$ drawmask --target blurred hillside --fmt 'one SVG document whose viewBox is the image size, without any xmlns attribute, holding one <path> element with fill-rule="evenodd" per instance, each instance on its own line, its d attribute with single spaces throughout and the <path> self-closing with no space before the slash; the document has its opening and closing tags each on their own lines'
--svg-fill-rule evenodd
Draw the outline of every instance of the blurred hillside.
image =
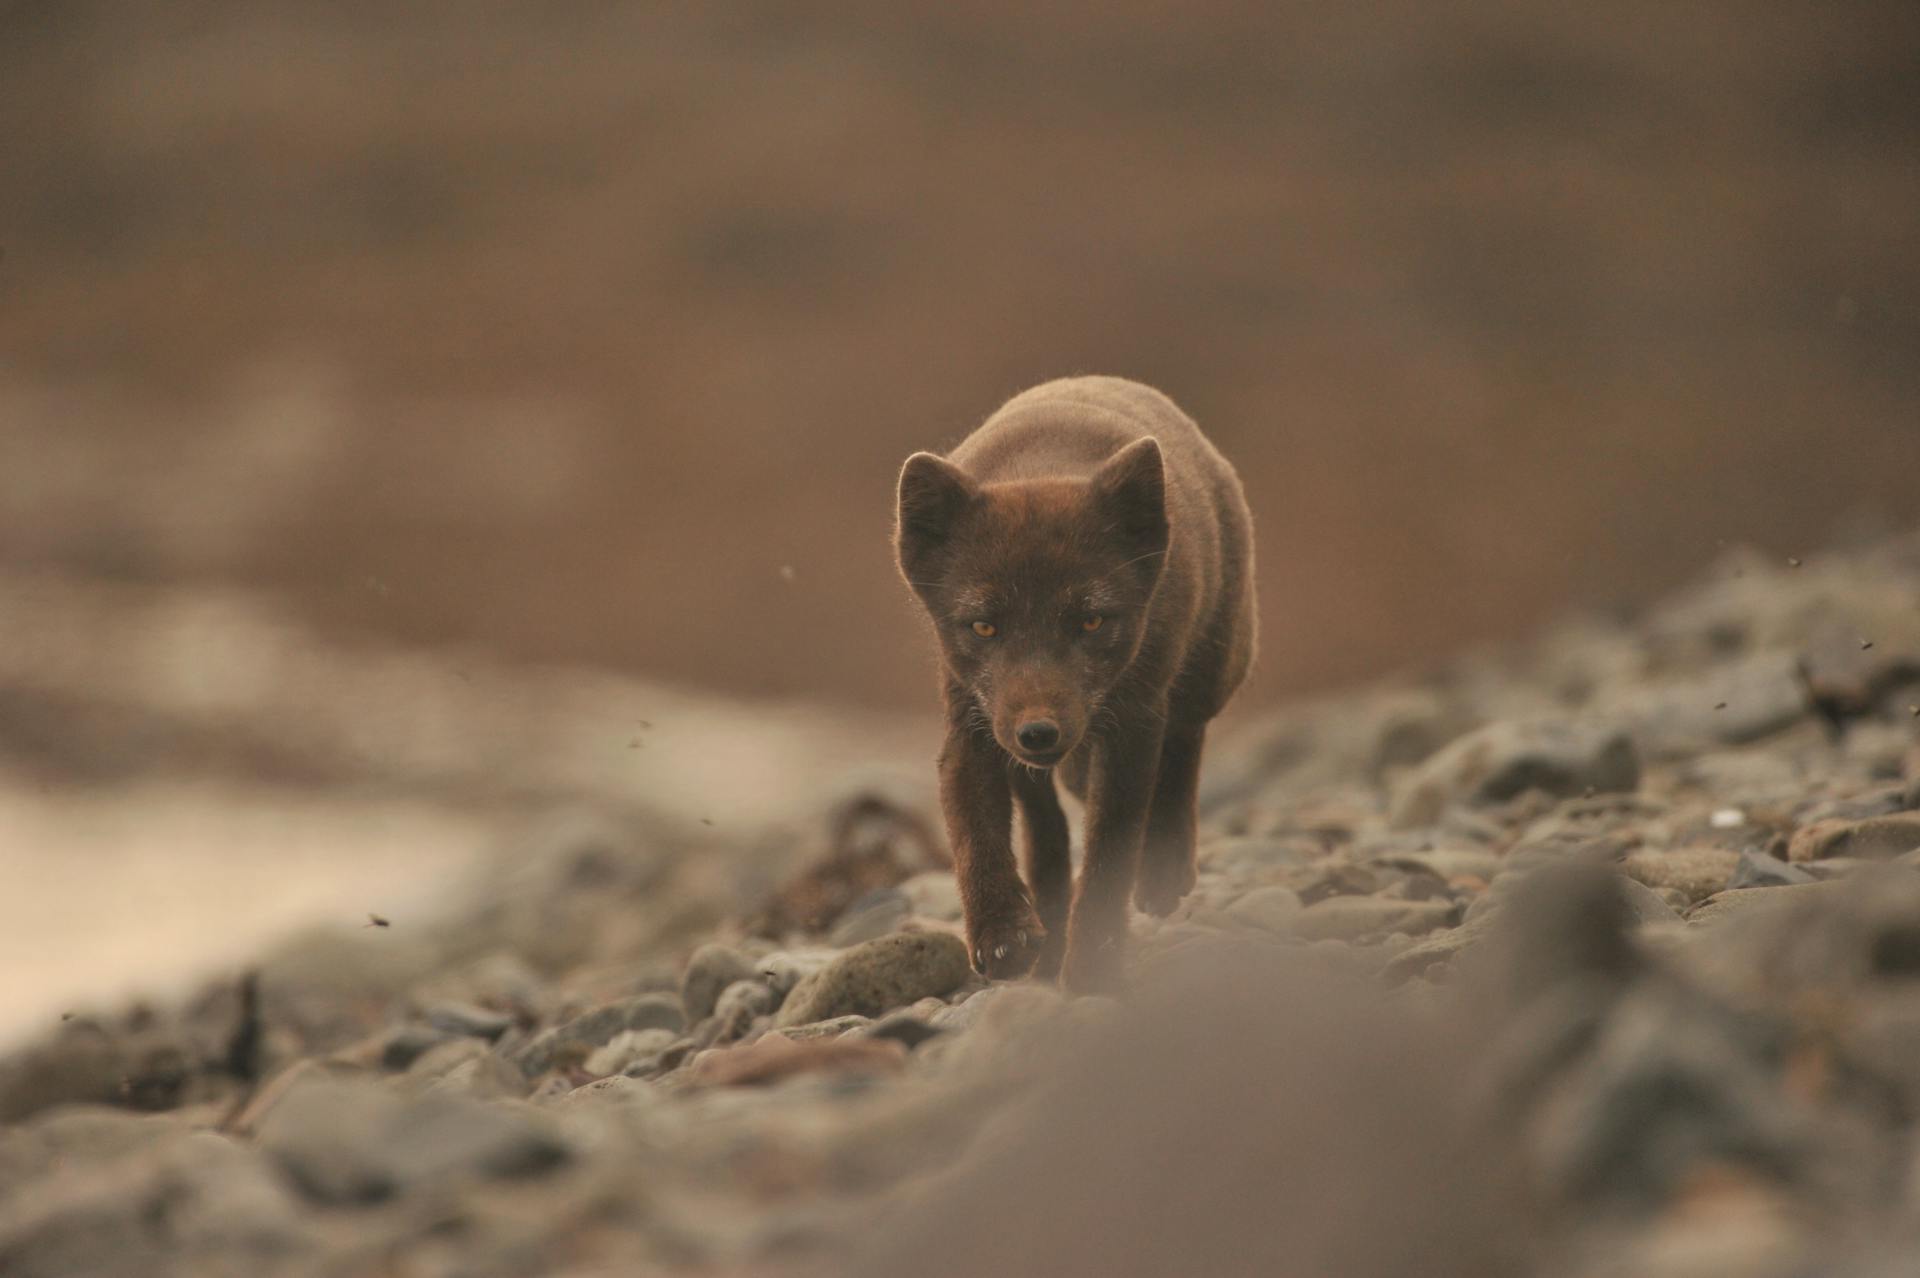
<svg viewBox="0 0 1920 1278">
<path fill-rule="evenodd" d="M 321 627 L 621 668 L 742 691 L 922 702 L 930 664 L 886 553 L 892 477 L 908 450 L 948 444 L 1022 385 L 1071 370 L 1128 373 L 1172 392 L 1242 466 L 1260 522 L 1268 694 L 1357 677 L 1580 604 L 1643 598 L 1711 558 L 1721 537 L 1793 551 L 1871 516 L 1911 517 L 1920 407 L 1920 9 L 1905 0 L 1786 4 L 1252 3 L 1037 8 L 1005 3 L 780 5 L 71 3 L 0 4 L 0 567 L 127 582 L 267 588 Z"/>
</svg>

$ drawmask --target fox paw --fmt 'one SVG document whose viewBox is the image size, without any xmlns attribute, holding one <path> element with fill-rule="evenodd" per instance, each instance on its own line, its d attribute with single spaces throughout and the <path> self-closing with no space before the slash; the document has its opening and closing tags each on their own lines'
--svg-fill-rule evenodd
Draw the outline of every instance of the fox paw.
<svg viewBox="0 0 1920 1278">
<path fill-rule="evenodd" d="M 1059 980 L 1061 986 L 1070 992 L 1078 994 L 1100 993 L 1109 994 L 1118 992 L 1122 984 L 1123 946 L 1117 937 L 1096 942 L 1074 941 L 1067 946 L 1062 963 Z"/>
<path fill-rule="evenodd" d="M 970 950 L 974 968 L 989 980 L 1016 979 L 1031 970 L 1048 942 L 1048 935 L 1031 911 L 1007 919 L 988 921 L 970 930 L 971 938 Z"/>
<path fill-rule="evenodd" d="M 1162 862 L 1143 865 L 1133 893 L 1134 904 L 1143 912 L 1156 917 L 1164 917 L 1172 913 L 1182 900 L 1195 887 L 1197 876 L 1193 863 L 1189 861 L 1168 863 Z"/>
</svg>

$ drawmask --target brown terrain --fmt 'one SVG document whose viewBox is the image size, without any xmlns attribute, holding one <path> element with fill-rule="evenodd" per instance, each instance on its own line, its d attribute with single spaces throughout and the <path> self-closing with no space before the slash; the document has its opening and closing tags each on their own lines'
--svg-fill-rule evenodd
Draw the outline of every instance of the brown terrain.
<svg viewBox="0 0 1920 1278">
<path fill-rule="evenodd" d="M 66 965 L 98 962 L 100 923 L 46 939 L 46 963 L 0 985 L 45 1003 L 0 1055 L 0 1272 L 11 1278 L 617 1275 L 1338 1274 L 1346 1278 L 1878 1278 L 1910 1269 L 1920 1182 L 1913 1117 L 1920 1103 L 1920 534 L 1795 565 L 1743 549 L 1643 616 L 1577 621 L 1408 679 L 1256 715 L 1215 753 L 1205 783 L 1197 890 L 1166 920 L 1134 915 L 1121 997 L 1069 997 L 1034 979 L 987 982 L 972 973 L 923 767 L 893 772 L 921 731 L 910 723 L 761 712 L 604 676 L 475 665 L 463 680 L 404 650 L 337 647 L 230 599 L 129 616 L 140 634 L 88 673 L 100 687 L 196 648 L 177 627 L 217 614 L 232 637 L 223 665 L 267 675 L 247 699 L 191 697 L 194 679 L 136 681 L 113 720 L 74 716 L 63 738 L 99 755 L 130 734 L 150 747 L 116 786 L 49 787 L 70 832 L 145 783 L 180 797 L 131 807 L 195 851 L 292 862 L 281 883 L 241 870 L 263 901 L 315 877 L 297 841 L 335 840 L 359 876 L 306 903 L 317 925 L 266 938 L 246 899 L 208 920 L 222 951 L 150 948 L 138 997 L 48 997 Z M 284 722 L 276 780 L 242 790 L 282 821 L 240 820 L 231 750 Z M 54 687 L 80 665 L 10 654 L 9 681 Z M 118 920 L 127 885 L 97 858 L 100 916 Z M 639 761 L 608 714 L 645 706 Z"/>
<path fill-rule="evenodd" d="M 1010 393 L 1063 372 L 1120 372 L 1168 389 L 1240 466 L 1259 520 L 1266 648 L 1254 700 L 1354 680 L 1589 603 L 1644 598 L 1710 561 L 1720 538 L 1791 551 L 1914 509 L 1920 397 L 1920 11 L 1907 2 L 1552 6 L 1505 0 L 1101 5 L 776 5 L 137 3 L 78 0 L 0 8 L 0 560 L 130 581 L 189 579 L 270 588 L 328 627 L 612 666 L 739 691 L 919 705 L 933 673 L 886 552 L 891 477 L 909 451 L 951 445 Z"/>
<path fill-rule="evenodd" d="M 1885 1278 L 1910 1271 L 1920 1213 L 1920 543 L 1912 530 L 1920 462 L 1920 8 L 1902 0 L 1815 4 L 1298 3 L 636 6 L 632 4 L 0 2 L 0 1270 L 7 1278 L 959 1274 L 1340 1274 L 1349 1278 Z M 1119 999 L 970 975 L 934 799 L 934 660 L 889 559 L 892 481 L 908 452 L 952 445 L 1015 390 L 1072 371 L 1119 372 L 1167 388 L 1237 464 L 1256 515 L 1264 655 L 1202 769 L 1198 888 L 1166 921 L 1134 917 Z"/>
</svg>

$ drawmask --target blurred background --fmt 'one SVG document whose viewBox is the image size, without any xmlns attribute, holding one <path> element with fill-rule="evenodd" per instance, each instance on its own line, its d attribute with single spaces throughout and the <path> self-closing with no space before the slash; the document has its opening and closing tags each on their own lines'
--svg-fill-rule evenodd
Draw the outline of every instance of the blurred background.
<svg viewBox="0 0 1920 1278">
<path fill-rule="evenodd" d="M 0 552 L 8 563 L 122 582 L 214 581 L 265 588 L 323 627 L 610 666 L 722 689 L 919 705 L 930 666 L 886 550 L 891 481 L 906 452 L 953 443 L 1011 393 L 1062 372 L 1119 372 L 1157 384 L 1186 406 L 1242 468 L 1260 519 L 1267 697 L 1359 678 L 1580 604 L 1640 597 L 1711 558 L 1717 537 L 1799 548 L 1859 514 L 1907 514 L 1920 464 L 1920 11 L 1905 0 L 1561 6 L 1506 0 L 1035 6 L 1016 4 L 61 3 L 0 7 L 0 439 Z"/>
<path fill-rule="evenodd" d="M 704 813 L 731 792 L 768 698 L 834 706 L 844 752 L 803 724 L 791 738 L 817 768 L 895 740 L 874 716 L 929 707 L 933 665 L 887 549 L 893 476 L 908 451 L 949 446 L 1016 390 L 1069 371 L 1129 374 L 1172 393 L 1240 466 L 1258 518 L 1265 652 L 1249 705 L 1345 684 L 1527 627 L 1571 606 L 1629 605 L 1697 569 L 1731 539 L 1790 554 L 1912 515 L 1920 457 L 1920 9 L 1907 0 L 1565 6 L 1507 0 L 1250 3 L 711 5 L 19 0 L 0 5 L 0 765 L 14 782 L 5 841 L 15 970 L 50 970 L 44 927 L 95 928 L 101 883 L 137 884 L 121 923 L 219 902 L 223 924 L 182 926 L 239 944 L 289 865 L 312 863 L 300 908 L 346 910 L 379 895 L 337 873 L 408 874 L 472 842 L 470 829 L 355 800 L 354 825 L 227 791 L 176 810 L 184 783 L 365 796 L 447 812 L 646 789 Z M 646 753 L 670 689 L 735 700 L 739 730 Z M 151 876 L 100 870 L 144 838 Z M 180 879 L 188 848 L 218 870 Z"/>
</svg>

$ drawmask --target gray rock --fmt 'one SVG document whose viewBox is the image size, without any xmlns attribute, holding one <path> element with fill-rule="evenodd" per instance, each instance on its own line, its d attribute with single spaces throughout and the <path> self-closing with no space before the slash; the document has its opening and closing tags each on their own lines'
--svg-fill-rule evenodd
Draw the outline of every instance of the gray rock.
<svg viewBox="0 0 1920 1278">
<path fill-rule="evenodd" d="M 1529 1135 L 1536 1167 L 1561 1202 L 1650 1208 L 1667 1200 L 1701 1166 L 1745 1167 L 1764 1176 L 1805 1163 L 1807 1130 L 1779 1099 L 1771 1076 L 1773 1047 L 1766 1022 L 1751 1021 L 1658 983 L 1632 989 L 1585 1033 L 1596 1041 L 1573 1057 L 1558 1080 L 1545 1084 L 1552 1099 L 1540 1111 Z M 1577 1023 L 1599 1013 L 1585 987 L 1570 985 L 1546 997 L 1569 1002 L 1568 1021 Z M 1538 1006 L 1515 1030 L 1527 1031 L 1542 1020 Z M 1510 1059 L 1525 1054 L 1510 1043 L 1503 1052 Z M 1565 1053 L 1548 1046 L 1545 1059 L 1565 1058 Z"/>
<path fill-rule="evenodd" d="M 428 1084 L 426 1092 L 482 1100 L 493 1100 L 524 1097 L 530 1089 L 529 1080 L 517 1066 L 497 1053 L 487 1051 L 452 1064 Z"/>
<path fill-rule="evenodd" d="M 1856 821 L 1837 819 L 1817 821 L 1796 831 L 1790 841 L 1787 858 L 1791 863 L 1841 858 L 1869 860 L 1888 860 L 1920 848 L 1920 813 L 1900 812 Z"/>
<path fill-rule="evenodd" d="M 1641 925 L 1679 923 L 1682 915 L 1676 905 L 1661 892 L 1631 878 L 1623 877 L 1618 881 L 1621 894 L 1635 922 Z"/>
<path fill-rule="evenodd" d="M 555 1131 L 527 1110 L 433 1094 L 410 1101 L 369 1082 L 316 1077 L 290 1089 L 261 1120 L 259 1143 L 303 1196 L 327 1205 L 354 1206 L 380 1202 L 417 1187 L 459 1176 L 490 1178 L 535 1175 L 564 1163 L 569 1152 Z"/>
<path fill-rule="evenodd" d="M 941 870 L 925 872 L 912 876 L 899 885 L 899 889 L 908 899 L 915 914 L 926 918 L 944 921 L 959 921 L 963 914 L 957 883 L 953 872 Z"/>
<path fill-rule="evenodd" d="M 1270 886 L 1256 889 L 1243 895 L 1226 907 L 1224 913 L 1232 920 L 1278 934 L 1290 934 L 1303 909 L 1300 896 L 1288 887 Z"/>
<path fill-rule="evenodd" d="M 1312 840 L 1295 837 L 1242 836 L 1210 840 L 1197 849 L 1201 866 L 1224 873 L 1230 880 L 1242 883 L 1271 880 L 1286 871 L 1312 862 L 1324 855 L 1324 848 Z"/>
<path fill-rule="evenodd" d="M 829 950 L 806 950 L 802 951 L 778 951 L 767 955 L 758 962 L 755 973 L 772 991 L 777 999 L 783 1000 L 806 978 L 836 959 L 839 955 Z"/>
<path fill-rule="evenodd" d="M 1292 925 L 1295 934 L 1309 940 L 1347 940 L 1383 933 L 1424 934 L 1453 922 L 1456 911 L 1451 902 L 1436 900 L 1403 900 L 1374 896 L 1342 896 L 1328 898 L 1304 909 Z"/>
<path fill-rule="evenodd" d="M 870 893 L 853 903 L 836 922 L 828 936 L 829 945 L 844 948 L 883 936 L 893 931 L 913 913 L 912 905 L 908 895 L 896 888 L 883 888 Z"/>
<path fill-rule="evenodd" d="M 1621 869 L 1631 879 L 1652 888 L 1677 890 L 1689 903 L 1701 900 L 1727 887 L 1740 860 L 1740 854 L 1730 849 L 1702 845 L 1672 849 L 1635 848 L 1621 862 Z"/>
<path fill-rule="evenodd" d="M 902 1009 L 891 1013 L 872 1023 L 865 1031 L 867 1037 L 899 1041 L 910 1050 L 915 1049 L 923 1043 L 940 1036 L 943 1031 L 919 1016 L 911 1009 Z"/>
<path fill-rule="evenodd" d="M 452 1037 L 422 1053 L 411 1062 L 406 1071 L 408 1075 L 420 1079 L 436 1079 L 466 1061 L 493 1054 L 485 1042 L 474 1038 Z"/>
<path fill-rule="evenodd" d="M 1621 716 L 1630 724 L 1636 740 L 1653 759 L 1675 759 L 1703 753 L 1718 746 L 1739 745 L 1769 737 L 1794 726 L 1811 712 L 1811 703 L 1789 655 L 1775 652 L 1761 654 L 1712 671 L 1705 678 L 1670 681 L 1635 692 L 1620 707 Z"/>
<path fill-rule="evenodd" d="M 1483 804 L 1505 801 L 1533 788 L 1563 798 L 1585 793 L 1633 791 L 1639 785 L 1640 760 L 1631 735 L 1619 727 L 1576 721 L 1497 721 L 1456 740 L 1410 772 L 1396 791 L 1389 822 L 1397 828 L 1434 824 L 1452 802 Z"/>
<path fill-rule="evenodd" d="M 941 996 L 961 986 L 970 970 L 965 943 L 947 932 L 897 933 L 850 949 L 801 982 L 787 998 L 775 1019 L 776 1028 L 806 1024 L 852 1013 L 873 1017 L 928 996 Z"/>
<path fill-rule="evenodd" d="M 0 1211 L 0 1271 L 12 1278 L 64 1278 L 68 1275 L 173 1274 L 268 1274 L 303 1269 L 320 1243 L 315 1229 L 302 1219 L 295 1201 L 257 1150 L 208 1131 L 178 1137 L 110 1163 L 40 1179 L 6 1196 Z"/>
<path fill-rule="evenodd" d="M 670 1029 L 654 1027 L 623 1031 L 587 1057 L 583 1066 L 588 1073 L 603 1076 L 620 1074 L 638 1060 L 659 1054 L 679 1038 L 679 1033 Z"/>
<path fill-rule="evenodd" d="M 604 1045 L 626 1030 L 658 1028 L 679 1032 L 686 1024 L 679 1000 L 670 995 L 656 993 L 634 996 L 598 1007 L 534 1038 L 515 1055 L 515 1063 L 532 1078 L 544 1073 L 569 1055 L 581 1062 L 594 1049 Z"/>
<path fill-rule="evenodd" d="M 408 1069 L 416 1059 L 431 1049 L 454 1039 L 454 1035 L 427 1025 L 413 1024 L 398 1027 L 386 1035 L 380 1045 L 379 1060 L 381 1068 L 390 1071 L 400 1071 Z"/>
<path fill-rule="evenodd" d="M 1730 919 L 1783 908 L 1794 908 L 1804 903 L 1824 899 L 1818 894 L 1830 893 L 1842 889 L 1840 882 L 1813 882 L 1809 883 L 1722 890 L 1696 905 L 1685 917 L 1689 925 L 1717 925 Z"/>
<path fill-rule="evenodd" d="M 1393 956 L 1381 969 L 1381 975 L 1388 984 L 1397 984 L 1414 977 L 1426 975 L 1449 964 L 1460 955 L 1484 942 L 1496 929 L 1497 910 L 1491 910 L 1469 917 L 1458 926 L 1433 932 Z"/>
<path fill-rule="evenodd" d="M 755 967 L 746 957 L 730 947 L 715 943 L 701 945 L 690 957 L 681 982 L 681 999 L 688 1022 L 698 1023 L 713 1013 L 721 993 L 734 982 L 748 979 L 754 975 Z"/>
<path fill-rule="evenodd" d="M 467 1003 L 443 1002 L 431 1006 L 426 1013 L 426 1024 L 447 1034 L 480 1038 L 492 1041 L 499 1039 L 513 1024 L 513 1018 L 507 1014 Z"/>
<path fill-rule="evenodd" d="M 1815 882 L 1814 876 L 1804 869 L 1764 853 L 1742 852 L 1727 886 L 1733 889 L 1782 886 Z"/>
<path fill-rule="evenodd" d="M 775 1032 L 795 1041 L 820 1038 L 832 1038 L 864 1029 L 874 1023 L 871 1017 L 850 1014 L 812 1023 L 788 1026 L 776 1030 Z"/>
<path fill-rule="evenodd" d="M 734 982 L 721 994 L 712 1019 L 716 1024 L 710 1040 L 714 1044 L 730 1043 L 742 1038 L 757 1018 L 771 1015 L 778 1004 L 773 990 L 761 980 L 749 979 Z"/>
<path fill-rule="evenodd" d="M 1450 846 L 1416 851 L 1384 852 L 1373 859 L 1391 867 L 1425 873 L 1450 884 L 1461 879 L 1492 880 L 1500 869 L 1500 858 L 1493 852 L 1484 848 L 1468 846 Z"/>
<path fill-rule="evenodd" d="M 68 1104 L 45 1110 L 25 1122 L 0 1126 L 0 1201 L 12 1191 L 54 1170 L 59 1165 L 104 1163 L 176 1138 L 187 1129 L 176 1114 L 138 1114 L 123 1108 L 92 1104 Z"/>
</svg>

